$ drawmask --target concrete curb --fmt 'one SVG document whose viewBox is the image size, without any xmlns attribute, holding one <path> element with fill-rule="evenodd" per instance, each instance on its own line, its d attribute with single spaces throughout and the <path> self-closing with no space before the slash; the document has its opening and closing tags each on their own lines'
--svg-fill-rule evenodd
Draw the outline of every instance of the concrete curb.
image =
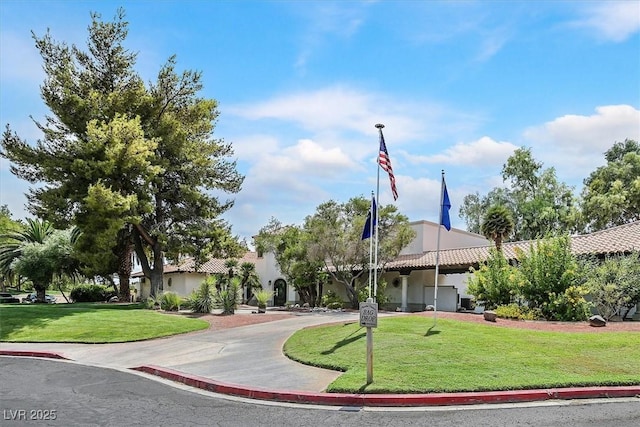
<svg viewBox="0 0 640 427">
<path fill-rule="evenodd" d="M 6 350 L 0 350 L 0 356 L 30 357 L 45 358 L 65 360 L 72 360 L 58 353 L 53 352 L 35 351 Z"/>
<path fill-rule="evenodd" d="M 566 400 L 573 399 L 628 397 L 640 396 L 640 385 L 634 386 L 616 386 L 561 388 L 505 391 L 447 393 L 413 394 L 359 394 L 337 393 L 317 393 L 302 391 L 283 391 L 241 386 L 220 382 L 194 375 L 187 374 L 174 370 L 152 365 L 144 365 L 132 369 L 216 393 L 227 394 L 253 399 L 309 404 L 343 406 L 400 407 L 461 405 L 526 402 L 560 399 Z"/>
<path fill-rule="evenodd" d="M 628 397 L 640 396 L 640 385 L 628 386 L 581 387 L 502 391 L 414 394 L 360 394 L 273 390 L 254 387 L 231 384 L 154 365 L 144 365 L 130 369 L 209 391 L 252 399 L 307 404 L 339 406 L 400 407 L 437 406 L 529 402 L 559 399 L 563 400 L 578 399 Z M 0 356 L 31 357 L 70 360 L 59 353 L 38 351 L 0 350 Z"/>
</svg>

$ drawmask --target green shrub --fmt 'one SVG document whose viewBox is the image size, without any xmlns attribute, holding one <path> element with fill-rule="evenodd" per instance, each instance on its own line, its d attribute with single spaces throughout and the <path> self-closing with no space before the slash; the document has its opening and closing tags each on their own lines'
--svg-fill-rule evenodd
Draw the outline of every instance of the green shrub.
<svg viewBox="0 0 640 427">
<path fill-rule="evenodd" d="M 518 270 L 514 267 L 510 265 L 502 253 L 495 248 L 491 248 L 487 261 L 480 266 L 478 270 L 471 268 L 471 273 L 468 280 L 468 287 L 467 292 L 475 297 L 477 303 L 483 305 L 485 309 L 490 310 L 502 305 L 508 305 L 515 301 L 516 294 L 519 277 Z"/>
<path fill-rule="evenodd" d="M 216 302 L 221 305 L 223 310 L 223 314 L 234 314 L 236 308 L 242 297 L 240 289 L 239 280 L 234 279 L 226 287 L 225 289 L 221 291 L 216 294 Z"/>
<path fill-rule="evenodd" d="M 161 309 L 167 311 L 178 311 L 182 303 L 182 298 L 174 292 L 166 292 L 161 295 L 159 301 Z"/>
<path fill-rule="evenodd" d="M 269 300 L 273 294 L 273 292 L 262 289 L 259 290 L 257 290 L 254 294 L 254 298 L 255 296 L 258 306 L 259 307 L 266 307 Z"/>
<path fill-rule="evenodd" d="M 329 290 L 321 297 L 321 303 L 323 307 L 332 308 L 343 308 L 343 301 L 333 290 Z"/>
<path fill-rule="evenodd" d="M 576 316 L 580 317 L 578 313 L 582 311 L 582 301 L 575 295 L 576 289 L 572 290 L 566 296 L 565 293 L 570 287 L 578 285 L 578 264 L 575 256 L 571 253 L 570 240 L 569 236 L 560 236 L 537 241 L 535 245 L 531 244 L 528 252 L 517 250 L 520 271 L 522 280 L 519 284 L 519 291 L 529 308 L 542 310 L 544 317 L 549 320 L 566 320 L 563 318 Z M 560 310 L 561 314 L 554 311 Z"/>
<path fill-rule="evenodd" d="M 210 313 L 216 305 L 215 295 L 217 291 L 215 286 L 217 281 L 215 276 L 210 276 L 201 283 L 201 286 L 190 295 L 186 302 L 186 306 L 196 313 Z"/>
<path fill-rule="evenodd" d="M 619 256 L 606 258 L 603 262 L 599 264 L 591 260 L 584 263 L 585 283 L 594 306 L 600 315 L 607 320 L 617 314 L 625 317 L 631 308 L 640 302 L 640 252 L 636 252 L 628 256 Z"/>
<path fill-rule="evenodd" d="M 542 311 L 549 320 L 570 321 L 576 321 L 585 320 L 589 317 L 591 304 L 587 302 L 584 297 L 588 292 L 586 288 L 582 286 L 571 286 L 559 295 L 552 293 L 549 297 L 549 302 L 542 307 Z"/>
<path fill-rule="evenodd" d="M 102 285 L 92 284 L 82 284 L 73 288 L 70 293 L 70 298 L 75 302 L 97 302 L 106 301 L 116 294 L 112 289 Z"/>
<path fill-rule="evenodd" d="M 524 320 L 534 320 L 539 317 L 536 312 L 518 304 L 513 303 L 508 305 L 503 305 L 496 307 L 494 311 L 499 318 L 511 319 Z"/>
<path fill-rule="evenodd" d="M 148 297 L 144 302 L 145 308 L 150 310 L 155 309 L 159 307 L 159 303 L 152 297 Z"/>
<path fill-rule="evenodd" d="M 375 301 L 380 305 L 390 302 L 390 298 L 386 294 L 387 282 L 383 279 L 379 280 L 375 297 Z M 358 288 L 358 302 L 366 302 L 369 296 L 369 291 L 368 286 Z M 372 284 L 372 295 L 374 291 Z"/>
</svg>

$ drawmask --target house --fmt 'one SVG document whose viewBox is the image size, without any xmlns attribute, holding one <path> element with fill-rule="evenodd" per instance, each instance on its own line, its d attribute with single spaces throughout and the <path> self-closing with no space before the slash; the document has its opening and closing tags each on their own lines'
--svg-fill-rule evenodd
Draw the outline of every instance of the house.
<svg viewBox="0 0 640 427">
<path fill-rule="evenodd" d="M 441 311 L 456 311 L 461 308 L 470 308 L 471 296 L 467 294 L 467 279 L 470 266 L 476 268 L 487 258 L 492 244 L 484 236 L 453 228 L 449 231 L 440 229 L 440 243 L 438 252 L 438 224 L 430 221 L 417 221 L 410 224 L 416 233 L 414 240 L 404 248 L 397 258 L 385 266 L 385 272 L 382 277 L 388 284 L 386 293 L 390 300 L 384 309 L 407 311 L 421 311 L 434 302 L 436 257 L 438 260 L 438 289 L 437 308 Z M 577 255 L 592 255 L 603 257 L 609 254 L 629 253 L 640 250 L 640 221 L 631 223 L 584 235 L 572 236 L 572 252 Z M 162 290 L 175 292 L 186 297 L 210 274 L 225 274 L 227 270 L 223 259 L 211 259 L 196 270 L 192 259 L 188 259 L 179 264 L 165 266 Z M 299 302 L 298 296 L 293 287 L 288 284 L 278 268 L 273 254 L 248 251 L 237 263 L 253 262 L 264 289 L 274 292 L 270 306 L 278 306 Z M 517 247 L 527 251 L 533 241 L 503 242 L 503 252 L 508 259 L 515 260 Z M 331 283 L 324 286 L 324 291 L 332 290 L 347 300 L 346 293 L 341 284 Z M 142 282 L 138 285 L 141 298 L 149 296 L 149 283 Z M 362 285 L 368 278 L 363 274 Z M 133 277 L 143 277 L 140 272 Z"/>
<path fill-rule="evenodd" d="M 160 292 L 172 291 L 182 296 L 187 296 L 197 289 L 206 277 L 213 274 L 227 274 L 226 259 L 219 259 L 213 258 L 201 265 L 196 269 L 194 260 L 190 257 L 177 264 L 168 264 L 164 266 L 163 282 L 160 288 Z M 278 268 L 274 255 L 270 253 L 264 254 L 248 250 L 238 261 L 238 265 L 248 261 L 256 266 L 256 272 L 260 279 L 263 288 L 274 292 L 271 305 L 284 306 L 287 301 L 296 301 L 296 292 L 287 285 Z M 141 299 L 147 299 L 150 294 L 150 284 L 141 271 L 132 275 L 133 279 L 138 281 L 133 283 Z"/>
<path fill-rule="evenodd" d="M 402 283 L 402 291 L 399 297 L 397 291 L 387 289 L 389 295 L 403 311 L 423 310 L 426 305 L 433 305 L 435 278 L 436 250 L 429 248 L 421 253 L 415 250 L 404 252 L 395 260 L 386 266 L 388 283 Z M 472 297 L 466 293 L 467 288 L 466 279 L 470 267 L 478 268 L 480 263 L 488 258 L 491 245 L 487 241 L 482 245 L 459 247 L 452 245 L 444 246 L 443 236 L 447 236 L 450 232 L 441 232 L 441 242 L 438 256 L 439 266 L 438 289 L 438 310 L 447 311 L 455 311 L 461 307 L 468 308 Z M 629 253 L 640 250 L 640 221 L 631 223 L 588 234 L 571 236 L 571 250 L 576 255 L 593 255 L 602 258 L 608 255 Z M 508 260 L 516 260 L 516 247 L 526 252 L 535 241 L 504 242 L 501 249 Z M 406 284 L 407 298 L 402 298 Z"/>
</svg>

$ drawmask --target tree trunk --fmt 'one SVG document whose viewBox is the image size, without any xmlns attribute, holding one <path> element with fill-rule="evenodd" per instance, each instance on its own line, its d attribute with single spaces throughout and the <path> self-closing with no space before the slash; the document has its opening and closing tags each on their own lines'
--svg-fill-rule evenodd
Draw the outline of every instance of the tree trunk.
<svg viewBox="0 0 640 427">
<path fill-rule="evenodd" d="M 132 248 L 127 235 L 127 242 L 118 255 L 119 255 L 118 269 L 119 287 L 119 301 L 124 302 L 129 302 L 131 298 L 130 295 L 130 277 L 132 269 L 132 262 L 131 258 L 132 254 Z"/>
<path fill-rule="evenodd" d="M 140 262 L 144 275 L 150 280 L 150 297 L 155 299 L 158 296 L 162 283 L 164 267 L 163 263 L 164 259 L 161 244 L 155 239 L 145 233 L 141 226 L 136 226 L 132 235 L 136 254 Z M 148 256 L 144 249 L 142 241 L 144 235 L 144 242 L 151 247 L 153 259 L 153 268 L 150 264 Z"/>
<path fill-rule="evenodd" d="M 343 283 L 344 286 L 345 284 L 346 293 L 352 308 L 357 309 L 359 305 L 358 295 L 353 285 L 351 284 L 347 284 Z"/>
<path fill-rule="evenodd" d="M 317 297 L 316 306 L 320 307 L 322 303 L 323 287 L 323 283 L 324 282 L 320 281 L 318 283 L 318 292 Z"/>
<path fill-rule="evenodd" d="M 36 291 L 36 302 L 43 303 L 47 301 L 45 301 L 46 295 L 46 286 L 40 284 L 34 283 L 34 288 Z"/>
</svg>

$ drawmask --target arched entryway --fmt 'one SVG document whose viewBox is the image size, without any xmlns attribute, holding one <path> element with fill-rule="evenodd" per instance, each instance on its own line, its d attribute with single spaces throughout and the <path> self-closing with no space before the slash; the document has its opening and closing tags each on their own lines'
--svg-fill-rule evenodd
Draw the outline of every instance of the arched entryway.
<svg viewBox="0 0 640 427">
<path fill-rule="evenodd" d="M 284 306 L 287 300 L 287 286 L 285 280 L 281 279 L 277 279 L 274 283 L 274 306 Z"/>
</svg>

